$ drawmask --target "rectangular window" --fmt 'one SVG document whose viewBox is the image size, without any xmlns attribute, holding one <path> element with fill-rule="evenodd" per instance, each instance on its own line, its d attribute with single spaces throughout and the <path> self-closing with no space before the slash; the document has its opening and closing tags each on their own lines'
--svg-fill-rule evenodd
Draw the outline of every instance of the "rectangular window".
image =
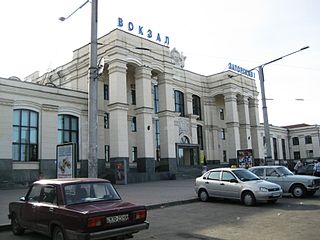
<svg viewBox="0 0 320 240">
<path fill-rule="evenodd" d="M 154 85 L 154 112 L 157 113 L 159 112 L 159 90 L 158 85 Z"/>
<path fill-rule="evenodd" d="M 110 146 L 109 145 L 105 145 L 105 163 L 109 163 L 110 161 Z"/>
<path fill-rule="evenodd" d="M 109 100 L 109 85 L 108 84 L 104 84 L 104 100 Z"/>
<path fill-rule="evenodd" d="M 132 105 L 136 105 L 136 95 L 135 84 L 131 84 L 131 99 Z"/>
<path fill-rule="evenodd" d="M 223 150 L 223 161 L 226 162 L 227 162 L 227 154 L 226 150 Z"/>
<path fill-rule="evenodd" d="M 220 131 L 220 139 L 225 140 L 226 138 L 225 130 L 223 127 Z"/>
<path fill-rule="evenodd" d="M 198 115 L 200 117 L 197 119 L 201 120 L 201 102 L 200 97 L 196 95 L 192 95 L 193 112 L 194 115 Z"/>
<path fill-rule="evenodd" d="M 203 137 L 202 126 L 198 125 L 197 128 L 197 138 L 200 150 L 203 150 Z"/>
<path fill-rule="evenodd" d="M 174 91 L 175 105 L 175 112 L 179 112 L 180 114 L 180 116 L 184 116 L 184 94 L 181 92 L 176 90 Z"/>
<path fill-rule="evenodd" d="M 313 158 L 314 157 L 313 152 L 313 150 L 306 150 L 306 157 L 309 158 Z"/>
<path fill-rule="evenodd" d="M 305 144 L 312 144 L 312 138 L 309 134 L 308 136 L 305 136 Z"/>
<path fill-rule="evenodd" d="M 283 158 L 285 161 L 286 159 L 286 150 L 285 139 L 281 139 L 282 146 Z"/>
<path fill-rule="evenodd" d="M 155 120 L 155 130 L 156 146 L 156 160 L 159 161 L 160 161 L 160 122 L 159 120 Z"/>
<path fill-rule="evenodd" d="M 104 115 L 104 127 L 105 129 L 109 129 L 109 113 L 105 112 Z"/>
<path fill-rule="evenodd" d="M 297 137 L 293 137 L 292 140 L 293 145 L 299 145 L 299 138 Z"/>
<path fill-rule="evenodd" d="M 136 132 L 137 131 L 136 122 L 136 117 L 132 117 L 131 126 L 131 130 L 132 132 Z"/>
<path fill-rule="evenodd" d="M 219 114 L 220 120 L 224 120 L 224 109 L 220 108 L 219 110 Z"/>
<path fill-rule="evenodd" d="M 274 157 L 275 160 L 278 160 L 278 152 L 277 139 L 276 138 L 272 138 L 273 142 Z"/>
<path fill-rule="evenodd" d="M 132 148 L 132 157 L 131 161 L 134 162 L 138 161 L 137 160 L 137 148 L 138 147 L 134 146 Z"/>
<path fill-rule="evenodd" d="M 295 151 L 294 154 L 294 159 L 296 160 L 302 158 L 300 156 L 300 152 L 299 151 Z"/>
</svg>

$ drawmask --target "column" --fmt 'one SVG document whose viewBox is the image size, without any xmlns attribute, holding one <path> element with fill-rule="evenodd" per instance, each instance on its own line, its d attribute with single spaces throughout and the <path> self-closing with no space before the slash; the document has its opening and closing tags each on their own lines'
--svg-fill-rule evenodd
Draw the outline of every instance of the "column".
<svg viewBox="0 0 320 240">
<path fill-rule="evenodd" d="M 1 132 L 0 143 L 1 148 L 0 157 L 0 182 L 7 182 L 5 181 L 12 182 L 13 180 L 12 167 L 12 144 L 13 138 L 12 140 L 13 130 L 13 109 L 14 101 L 10 99 L 8 99 L 0 98 L 1 117 L 0 120 L 0 134 Z"/>
<path fill-rule="evenodd" d="M 249 110 L 248 103 L 248 97 L 244 96 L 241 96 L 238 103 L 239 115 L 240 133 L 240 137 L 241 149 L 251 149 L 252 147 L 251 137 L 250 128 Z"/>
<path fill-rule="evenodd" d="M 229 93 L 225 94 L 225 99 L 226 117 L 226 121 L 227 129 L 226 133 L 227 149 L 227 158 L 228 156 L 230 164 L 235 164 L 237 160 L 237 152 L 240 148 L 240 142 L 239 125 L 239 121 L 237 103 L 237 98 L 236 94 L 231 92 L 232 93 Z"/>
<path fill-rule="evenodd" d="M 137 164 L 137 168 L 139 172 L 146 172 L 151 175 L 153 175 L 155 171 L 155 167 L 154 150 L 155 146 L 153 140 L 154 133 L 153 129 L 152 116 L 153 112 L 152 101 L 152 88 L 151 69 L 146 67 L 137 67 L 135 70 L 136 92 L 136 107 L 137 129 L 137 151 L 138 155 Z"/>
<path fill-rule="evenodd" d="M 41 133 L 41 139 L 39 139 L 39 160 L 41 161 L 39 174 L 41 174 L 43 178 L 52 178 L 56 177 L 56 162 L 55 164 L 56 156 L 57 134 L 58 124 L 57 126 L 58 120 L 58 112 L 59 106 L 55 105 L 43 104 L 42 107 L 42 111 L 39 115 L 39 133 Z"/>
<path fill-rule="evenodd" d="M 253 156 L 255 161 L 255 165 L 259 164 L 263 164 L 264 160 L 264 155 L 263 138 L 259 134 L 263 132 L 263 128 L 260 124 L 259 115 L 258 103 L 258 99 L 256 98 L 253 98 L 249 99 L 249 112 L 251 127 L 251 138 L 252 142 Z"/>
<path fill-rule="evenodd" d="M 174 120 L 176 115 L 174 111 L 174 102 L 173 89 L 170 83 L 172 78 L 172 74 L 168 73 L 163 73 L 159 75 L 159 83 L 158 81 L 159 88 L 159 108 L 160 110 L 158 114 L 160 123 L 160 157 L 161 155 L 160 164 L 162 165 L 166 165 L 171 173 L 177 173 L 176 150 L 175 131 Z"/>
<path fill-rule="evenodd" d="M 115 60 L 110 62 L 108 70 L 109 70 L 109 100 L 110 126 L 110 165 L 113 170 L 116 171 L 116 167 L 117 162 L 125 161 L 126 169 L 128 170 L 129 153 L 128 150 L 128 119 L 127 88 L 127 82 L 126 77 L 127 71 L 127 67 L 125 62 L 120 60 Z"/>
</svg>

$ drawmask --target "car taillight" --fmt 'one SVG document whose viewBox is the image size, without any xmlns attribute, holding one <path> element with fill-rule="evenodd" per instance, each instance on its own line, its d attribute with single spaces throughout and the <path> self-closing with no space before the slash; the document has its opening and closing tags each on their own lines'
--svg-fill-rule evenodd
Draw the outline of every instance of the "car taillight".
<svg viewBox="0 0 320 240">
<path fill-rule="evenodd" d="M 92 217 L 94 218 L 89 218 L 88 221 L 88 225 L 86 225 L 90 228 L 95 227 L 102 226 L 103 224 L 104 217 Z"/>
<path fill-rule="evenodd" d="M 141 210 L 133 212 L 134 220 L 145 219 L 146 219 L 146 210 Z"/>
</svg>

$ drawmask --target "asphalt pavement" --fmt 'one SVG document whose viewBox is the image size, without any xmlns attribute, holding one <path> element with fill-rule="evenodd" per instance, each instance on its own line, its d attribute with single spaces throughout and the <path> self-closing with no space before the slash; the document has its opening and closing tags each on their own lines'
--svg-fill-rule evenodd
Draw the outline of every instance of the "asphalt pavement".
<svg viewBox="0 0 320 240">
<path fill-rule="evenodd" d="M 194 179 L 184 179 L 180 180 L 167 180 L 148 182 L 131 184 L 123 185 L 115 185 L 115 187 L 124 201 L 128 201 L 133 203 L 146 205 L 148 209 L 152 209 L 191 202 L 197 200 L 197 197 L 194 191 Z M 14 189 L 0 189 L 0 231 L 9 229 L 8 206 L 9 202 L 15 201 L 26 194 L 27 190 L 27 186 Z"/>
</svg>

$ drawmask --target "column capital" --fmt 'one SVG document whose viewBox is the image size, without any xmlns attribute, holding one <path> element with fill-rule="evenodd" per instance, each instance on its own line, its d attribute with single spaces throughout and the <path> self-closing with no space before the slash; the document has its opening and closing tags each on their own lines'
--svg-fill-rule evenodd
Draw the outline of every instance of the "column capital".
<svg viewBox="0 0 320 240">
<path fill-rule="evenodd" d="M 223 94 L 224 96 L 225 103 L 226 102 L 237 101 L 237 94 L 234 92 L 228 92 Z"/>
<path fill-rule="evenodd" d="M 114 60 L 113 60 L 108 63 L 108 68 L 109 74 L 111 74 L 115 72 L 119 72 L 126 73 L 127 71 L 127 64 L 126 62 L 122 60 L 116 60 L 118 59 Z"/>
<path fill-rule="evenodd" d="M 135 76 L 137 80 L 144 78 L 151 79 L 152 74 L 151 73 L 151 69 L 149 67 L 145 66 L 139 66 L 135 68 Z"/>
</svg>

